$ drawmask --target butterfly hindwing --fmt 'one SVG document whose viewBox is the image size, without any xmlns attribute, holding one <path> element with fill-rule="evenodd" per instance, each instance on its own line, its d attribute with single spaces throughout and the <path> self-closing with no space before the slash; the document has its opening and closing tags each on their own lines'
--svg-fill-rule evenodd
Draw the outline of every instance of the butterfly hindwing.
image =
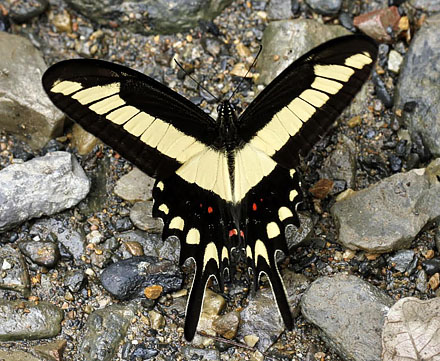
<svg viewBox="0 0 440 361">
<path fill-rule="evenodd" d="M 85 129 L 101 139 L 107 144 L 115 149 L 123 156 L 151 176 L 160 177 L 168 176 L 183 163 L 194 155 L 204 150 L 215 138 L 215 125 L 212 119 L 188 100 L 148 76 L 126 67 L 104 61 L 88 59 L 75 59 L 60 62 L 52 66 L 43 76 L 43 87 L 56 105 Z"/>
<path fill-rule="evenodd" d="M 181 245 L 180 266 L 188 259 L 193 259 L 195 266 L 195 272 L 187 305 L 185 326 L 184 330 L 186 339 L 190 340 L 194 337 L 201 311 L 207 283 L 212 276 L 216 279 L 220 289 L 223 290 L 225 270 L 229 271 L 231 244 L 226 230 L 232 227 L 232 221 L 230 217 L 229 206 L 212 192 L 204 190 L 197 186 L 183 181 L 177 174 L 163 180 L 157 181 L 153 189 L 153 196 L 155 200 L 153 208 L 153 216 L 160 217 L 164 220 L 163 238 L 176 235 L 180 240 Z"/>
<path fill-rule="evenodd" d="M 270 156 L 279 164 L 287 168 L 293 168 L 297 166 L 299 161 L 298 155 L 306 155 L 319 138 L 323 136 L 328 128 L 354 97 L 368 78 L 377 56 L 377 46 L 373 40 L 363 35 L 350 35 L 331 40 L 315 48 L 301 57 L 288 67 L 268 85 L 246 109 L 239 119 L 239 132 L 241 137 L 251 145 L 263 151 Z"/>
<path fill-rule="evenodd" d="M 288 224 L 300 225 L 296 211 L 296 207 L 302 199 L 300 185 L 297 173 L 293 170 L 290 171 L 277 165 L 273 172 L 268 175 L 255 187 L 249 193 L 242 204 L 243 210 L 246 214 L 246 222 L 241 224 L 246 242 L 246 257 L 248 266 L 252 269 L 255 289 L 257 289 L 261 275 L 266 274 L 268 278 L 282 318 L 287 328 L 291 329 L 293 323 L 285 288 L 277 266 L 277 253 L 281 250 L 287 257 L 288 251 L 285 235 L 285 229 Z"/>
</svg>

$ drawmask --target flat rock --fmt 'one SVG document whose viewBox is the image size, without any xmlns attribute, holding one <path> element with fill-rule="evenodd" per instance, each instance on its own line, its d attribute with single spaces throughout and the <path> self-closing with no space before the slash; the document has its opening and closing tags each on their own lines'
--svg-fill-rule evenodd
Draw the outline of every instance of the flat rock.
<svg viewBox="0 0 440 361">
<path fill-rule="evenodd" d="M 74 206 L 86 196 L 90 188 L 90 183 L 83 170 L 74 156 L 66 152 L 53 152 L 41 157 L 35 158 L 20 164 L 13 164 L 0 171 L 0 232 L 10 229 L 26 220 L 44 215 L 51 215 Z"/>
<path fill-rule="evenodd" d="M 15 351 L 11 350 L 7 351 L 0 350 L 0 360 L 5 361 L 41 361 L 39 358 L 35 357 L 31 354 L 23 351 Z"/>
<path fill-rule="evenodd" d="M 115 194 L 125 200 L 130 201 L 146 201 L 152 199 L 152 190 L 155 180 L 147 175 L 137 168 L 133 168 L 133 170 L 128 173 L 120 178 L 117 182 L 114 189 Z"/>
<path fill-rule="evenodd" d="M 61 329 L 61 322 L 64 316 L 63 311 L 59 308 L 52 304 L 47 302 L 41 301 L 37 304 L 31 302 L 19 300 L 15 301 L 0 300 L 0 341 L 6 341 L 27 340 L 40 339 L 54 337 L 58 335 Z"/>
<path fill-rule="evenodd" d="M 269 23 L 264 32 L 262 42 L 263 49 L 259 58 L 257 65 L 260 76 L 257 83 L 266 85 L 270 83 L 276 76 L 296 59 L 308 51 L 324 42 L 340 36 L 349 34 L 349 31 L 341 26 L 336 26 L 324 25 L 314 20 L 297 19 L 293 20 L 289 20 L 273 21 Z M 274 60 L 275 55 L 278 60 Z"/>
<path fill-rule="evenodd" d="M 227 6 L 231 3 L 231 0 L 141 0 L 134 1 L 128 0 L 118 0 L 120 1 L 108 0 L 99 1 L 93 0 L 66 0 L 72 7 L 92 20 L 102 25 L 110 25 L 110 22 L 114 23 L 131 31 L 147 34 L 167 34 L 186 31 L 197 26 L 199 21 L 211 21 L 215 17 Z M 133 16 L 128 16 L 128 14 L 136 14 Z"/>
<path fill-rule="evenodd" d="M 335 221 L 339 234 L 338 242 L 349 249 L 380 253 L 407 248 L 411 242 L 426 224 L 440 215 L 440 184 L 436 175 L 439 174 L 440 159 L 436 159 L 425 169 L 415 169 L 405 173 L 398 173 L 375 184 L 366 189 L 352 193 L 345 198 L 335 203 L 331 210 L 332 215 Z"/>
<path fill-rule="evenodd" d="M 440 26 L 440 14 L 427 19 L 420 30 L 415 34 L 400 70 L 400 75 L 396 89 L 395 96 L 395 108 L 403 110 L 402 118 L 409 131 L 413 138 L 417 135 L 421 136 L 424 144 L 434 156 L 440 156 L 440 119 L 438 115 L 440 114 L 440 89 L 438 85 L 440 82 L 440 72 L 437 65 L 440 61 L 440 38 L 438 35 L 438 30 Z"/>
<path fill-rule="evenodd" d="M 338 352 L 342 359 L 353 361 L 381 361 L 381 332 L 385 317 L 393 302 L 392 298 L 387 295 L 377 288 L 355 276 L 340 274 L 334 277 L 322 277 L 313 282 L 310 287 L 304 294 L 301 300 L 301 310 L 304 317 L 310 322 L 317 326 L 323 339 Z"/>
<path fill-rule="evenodd" d="M 93 312 L 88 318 L 84 335 L 83 340 L 79 348 L 80 354 L 85 361 L 110 361 L 116 359 L 114 358 L 120 343 L 126 335 L 129 325 L 136 314 L 137 308 L 134 304 L 122 305 L 115 304 Z"/>
<path fill-rule="evenodd" d="M 41 77 L 47 67 L 40 52 L 33 46 L 29 40 L 22 37 L 4 32 L 0 32 L 0 88 L 0 128 L 20 136 L 34 148 L 41 148 L 51 139 L 61 134 L 63 129 L 64 117 L 63 113 L 54 106 L 45 93 L 41 83 Z"/>
</svg>

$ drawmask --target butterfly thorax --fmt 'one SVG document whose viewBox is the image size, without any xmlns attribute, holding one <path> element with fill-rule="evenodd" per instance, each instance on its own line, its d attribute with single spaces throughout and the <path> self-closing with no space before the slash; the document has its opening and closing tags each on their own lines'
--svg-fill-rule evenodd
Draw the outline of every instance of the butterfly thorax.
<svg viewBox="0 0 440 361">
<path fill-rule="evenodd" d="M 218 113 L 217 123 L 219 127 L 218 146 L 221 149 L 223 149 L 229 152 L 233 151 L 237 146 L 239 139 L 237 129 L 237 117 L 234 106 L 227 100 L 223 100 L 219 105 L 217 109 Z"/>
</svg>

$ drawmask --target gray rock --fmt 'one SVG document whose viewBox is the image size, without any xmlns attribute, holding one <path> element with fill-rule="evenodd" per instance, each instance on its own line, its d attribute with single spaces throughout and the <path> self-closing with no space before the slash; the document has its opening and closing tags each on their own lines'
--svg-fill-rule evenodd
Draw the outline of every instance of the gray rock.
<svg viewBox="0 0 440 361">
<path fill-rule="evenodd" d="M 75 293 L 79 291 L 82 287 L 84 283 L 85 277 L 84 273 L 82 271 L 78 270 L 77 271 L 71 270 L 73 271 L 68 271 L 64 277 L 64 284 L 68 287 L 71 292 Z"/>
<path fill-rule="evenodd" d="M 63 318 L 63 311 L 59 308 L 52 304 L 47 302 L 41 301 L 37 304 L 31 302 L 19 300 L 15 301 L 0 300 L 0 341 L 28 340 L 48 338 L 57 336 L 61 329 L 61 322 Z"/>
<path fill-rule="evenodd" d="M 220 354 L 218 350 L 210 349 L 201 349 L 193 347 L 188 346 L 184 346 L 181 351 L 186 360 L 197 360 L 216 361 L 220 360 Z"/>
<path fill-rule="evenodd" d="M 440 26 L 440 14 L 429 18 L 425 21 L 421 29 L 417 32 L 412 41 L 401 68 L 398 83 L 395 94 L 395 105 L 397 109 L 403 109 L 403 121 L 413 137 L 419 134 L 422 138 L 424 143 L 429 149 L 434 156 L 440 156 L 440 119 L 438 115 L 440 112 L 440 89 L 438 85 L 440 82 L 440 71 L 438 65 L 440 62 L 440 38 L 438 35 L 438 30 Z"/>
<path fill-rule="evenodd" d="M 266 85 L 271 81 L 284 69 L 303 54 L 320 44 L 336 37 L 349 34 L 349 31 L 341 26 L 335 26 L 325 25 L 313 20 L 296 19 L 294 20 L 288 20 L 274 21 L 269 23 L 264 32 L 262 43 L 263 49 L 257 64 L 257 69 L 260 75 L 257 83 Z M 278 56 L 280 60 L 274 61 L 274 56 Z"/>
<path fill-rule="evenodd" d="M 117 182 L 114 189 L 115 194 L 125 200 L 130 201 L 146 201 L 152 199 L 152 189 L 154 185 L 155 180 L 144 173 L 137 168 L 133 168 L 129 173 L 121 177 Z"/>
<path fill-rule="evenodd" d="M 111 294 L 118 299 L 125 300 L 137 297 L 144 297 L 144 289 L 149 286 L 154 285 L 158 285 L 162 286 L 164 294 L 181 289 L 183 281 L 182 273 L 177 265 L 166 259 L 159 259 L 155 257 L 147 256 L 134 257 L 114 263 L 109 266 L 101 273 L 100 278 L 103 287 Z"/>
<path fill-rule="evenodd" d="M 439 297 L 424 301 L 413 297 L 408 297 L 402 299 L 395 303 L 388 313 L 384 324 L 382 338 L 382 346 L 383 350 L 382 357 L 382 361 L 395 361 L 404 360 L 411 361 L 424 360 L 435 361 L 440 359 L 440 299 Z"/>
<path fill-rule="evenodd" d="M 139 0 L 135 1 L 127 0 L 105 0 L 101 1 L 89 0 L 66 0 L 70 5 L 84 15 L 94 21 L 102 25 L 109 25 L 110 21 L 116 23 L 121 27 L 127 28 L 131 31 L 147 34 L 168 34 L 185 31 L 193 28 L 197 26 L 199 21 L 204 20 L 209 21 L 221 13 L 221 11 L 231 3 L 231 0 L 211 0 L 207 1 L 199 0 Z"/>
<path fill-rule="evenodd" d="M 33 235 L 39 236 L 40 239 L 52 239 L 53 236 L 58 243 L 59 243 L 62 256 L 68 257 L 72 256 L 75 261 L 80 261 L 85 249 L 85 235 L 71 228 L 64 225 L 62 221 L 51 219 L 43 219 L 35 222 L 30 230 L 30 234 Z"/>
<path fill-rule="evenodd" d="M 440 11 L 440 1 L 436 0 L 410 0 L 409 3 L 414 7 L 417 9 L 430 12 L 436 12 Z"/>
<path fill-rule="evenodd" d="M 293 225 L 287 225 L 285 232 L 288 249 L 290 250 L 297 246 L 308 239 L 313 235 L 314 227 L 313 220 L 309 212 L 303 212 L 299 211 L 298 215 L 300 222 L 300 226 L 301 227 L 297 228 Z M 277 260 L 283 259 L 286 255 L 282 256 L 282 253 L 277 253 Z"/>
<path fill-rule="evenodd" d="M 180 252 L 180 242 L 177 237 L 170 237 L 164 241 L 160 235 L 151 234 L 138 230 L 133 231 L 129 231 L 116 234 L 114 235 L 123 242 L 131 241 L 132 242 L 137 242 L 142 245 L 143 250 L 145 255 L 155 256 L 161 258 L 165 258 L 170 260 L 177 264 L 179 262 Z M 132 255 L 127 252 L 123 257 L 131 257 Z"/>
<path fill-rule="evenodd" d="M 291 1 L 281 0 L 270 0 L 269 4 L 267 8 L 267 14 L 269 19 L 272 20 L 285 20 L 289 19 L 292 15 L 292 3 Z"/>
<path fill-rule="evenodd" d="M 314 11 L 323 15 L 334 15 L 338 14 L 342 4 L 342 0 L 306 0 L 306 2 Z"/>
<path fill-rule="evenodd" d="M 0 288 L 12 290 L 21 293 L 24 297 L 28 297 L 30 293 L 30 280 L 26 263 L 21 253 L 10 245 L 3 245 L 0 249 L 0 270 L 1 274 L 0 281 Z"/>
<path fill-rule="evenodd" d="M 51 215 L 74 206 L 86 196 L 90 188 L 90 183 L 76 159 L 68 152 L 54 152 L 21 164 L 13 164 L 0 171 L 0 232 L 11 228 L 26 220 L 44 215 Z"/>
<path fill-rule="evenodd" d="M 0 350 L 0 360 L 5 361 L 41 361 L 41 359 L 35 357 L 31 354 L 26 352 L 20 351 L 9 350 L 7 351 Z"/>
<path fill-rule="evenodd" d="M 255 297 L 249 297 L 249 303 L 247 307 L 242 310 L 240 314 L 242 321 L 242 325 L 239 329 L 238 337 L 243 341 L 245 336 L 251 335 L 255 335 L 259 337 L 259 341 L 256 346 L 259 351 L 264 352 L 274 343 L 285 329 L 284 324 L 278 311 L 277 306 L 270 289 L 266 288 L 257 292 Z M 296 274 L 290 271 L 286 271 L 282 275 L 288 296 L 288 301 L 291 306 L 291 311 L 294 317 L 299 314 L 299 307 L 300 297 L 307 287 L 309 283 L 306 277 L 300 274 Z"/>
<path fill-rule="evenodd" d="M 136 202 L 133 206 L 130 211 L 130 219 L 137 228 L 141 230 L 153 233 L 161 234 L 163 229 L 163 223 L 160 219 L 152 217 L 153 201 L 148 201 L 146 202 Z"/>
<path fill-rule="evenodd" d="M 60 258 L 60 253 L 58 247 L 55 243 L 48 241 L 35 241 L 31 240 L 29 241 L 23 241 L 19 243 L 19 247 L 22 253 L 38 265 L 50 268 L 54 267 L 58 262 Z"/>
<path fill-rule="evenodd" d="M 422 293 L 426 293 L 428 291 L 427 276 L 426 272 L 423 269 L 418 272 L 418 273 L 415 286 L 418 291 Z"/>
<path fill-rule="evenodd" d="M 12 20 L 16 23 L 22 23 L 27 21 L 43 13 L 47 8 L 49 4 L 48 0 L 35 0 L 33 1 L 16 1 L 12 2 L 10 10 L 10 15 Z"/>
<path fill-rule="evenodd" d="M 354 187 L 356 174 L 356 164 L 355 145 L 349 138 L 342 134 L 338 143 L 334 151 L 325 160 L 322 168 L 318 171 L 322 179 L 325 178 L 333 180 L 344 180 L 346 183 L 348 188 Z"/>
<path fill-rule="evenodd" d="M 322 277 L 313 282 L 301 299 L 301 310 L 304 317 L 310 322 L 317 326 L 323 339 L 338 352 L 343 359 L 349 361 L 381 361 L 381 332 L 385 317 L 393 302 L 392 298 L 387 295 L 377 288 L 355 276 L 340 274 L 334 277 Z"/>
<path fill-rule="evenodd" d="M 396 254 L 389 258 L 389 262 L 398 272 L 402 272 L 402 273 L 408 270 L 412 263 L 415 255 L 415 252 L 412 250 L 402 250 L 397 252 L 396 253 Z"/>
<path fill-rule="evenodd" d="M 41 148 L 52 138 L 61 134 L 63 126 L 64 115 L 51 102 L 44 91 L 41 82 L 41 76 L 47 67 L 39 51 L 33 47 L 29 40 L 19 36 L 9 34 L 5 32 L 0 32 L 0 88 L 0 128 L 20 136 L 34 148 Z"/>
<path fill-rule="evenodd" d="M 436 159 L 425 169 L 414 169 L 409 172 L 396 174 L 377 183 L 366 189 L 356 192 L 337 202 L 331 209 L 332 214 L 339 232 L 338 242 L 346 247 L 355 250 L 364 250 L 370 252 L 388 252 L 408 247 L 411 242 L 426 224 L 440 215 L 440 184 L 435 175 L 440 174 L 439 169 L 440 159 Z"/>
<path fill-rule="evenodd" d="M 85 361 L 113 361 L 120 343 L 126 335 L 127 331 L 132 319 L 135 317 L 138 307 L 132 304 L 126 305 L 117 305 L 115 304 L 93 312 L 88 319 L 83 339 L 80 348 L 81 355 Z"/>
</svg>

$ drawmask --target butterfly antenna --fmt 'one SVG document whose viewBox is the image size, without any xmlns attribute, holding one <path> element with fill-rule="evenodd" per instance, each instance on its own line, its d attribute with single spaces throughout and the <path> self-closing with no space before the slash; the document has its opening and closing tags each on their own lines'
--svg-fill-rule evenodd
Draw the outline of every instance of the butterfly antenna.
<svg viewBox="0 0 440 361">
<path fill-rule="evenodd" d="M 247 71 L 245 75 L 240 81 L 238 85 L 233 92 L 229 99 L 229 101 L 230 101 L 237 91 L 244 80 L 247 76 L 251 70 L 255 65 L 260 54 L 262 50 L 262 44 L 261 46 L 260 44 L 259 49 L 251 65 Z"/>
<path fill-rule="evenodd" d="M 180 63 L 178 60 L 174 59 L 175 63 L 179 66 L 180 69 L 184 71 L 187 76 L 191 79 L 200 87 L 204 90 L 214 98 L 215 98 L 217 102 L 220 102 L 220 99 L 214 95 L 207 89 L 198 81 L 189 74 Z"/>
</svg>

